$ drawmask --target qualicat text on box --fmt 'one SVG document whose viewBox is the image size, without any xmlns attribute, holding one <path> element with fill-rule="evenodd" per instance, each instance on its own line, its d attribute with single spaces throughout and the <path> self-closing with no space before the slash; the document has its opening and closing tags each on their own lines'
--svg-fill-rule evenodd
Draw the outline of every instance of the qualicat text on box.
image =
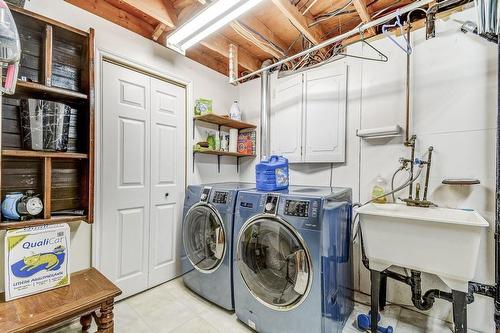
<svg viewBox="0 0 500 333">
<path fill-rule="evenodd" d="M 5 239 L 5 300 L 9 300 L 34 294 L 70 284 L 69 265 L 69 256 L 70 234 L 69 228 L 67 224 L 57 224 L 6 231 Z"/>
</svg>

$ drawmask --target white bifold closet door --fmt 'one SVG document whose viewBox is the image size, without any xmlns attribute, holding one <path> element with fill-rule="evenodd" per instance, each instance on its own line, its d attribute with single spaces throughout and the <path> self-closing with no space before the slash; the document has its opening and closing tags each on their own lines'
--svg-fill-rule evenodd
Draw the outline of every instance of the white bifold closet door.
<svg viewBox="0 0 500 333">
<path fill-rule="evenodd" d="M 103 83 L 102 96 L 103 100 L 102 153 L 102 214 L 100 240 L 99 269 L 123 291 L 122 297 L 127 297 L 173 278 L 180 272 L 179 249 L 181 211 L 184 189 L 184 147 L 185 89 L 136 71 L 105 61 L 103 65 Z"/>
</svg>

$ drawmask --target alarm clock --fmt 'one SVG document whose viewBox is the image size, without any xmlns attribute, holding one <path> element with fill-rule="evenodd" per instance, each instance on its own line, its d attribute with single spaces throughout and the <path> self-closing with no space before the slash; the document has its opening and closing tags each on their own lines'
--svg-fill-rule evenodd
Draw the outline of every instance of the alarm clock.
<svg viewBox="0 0 500 333">
<path fill-rule="evenodd" d="M 37 216 L 42 213 L 43 209 L 43 203 L 41 199 L 32 190 L 28 190 L 25 194 L 18 192 L 13 192 L 6 194 L 6 197 L 2 203 L 2 213 L 5 218 L 11 220 L 22 220 L 32 218 Z"/>
</svg>

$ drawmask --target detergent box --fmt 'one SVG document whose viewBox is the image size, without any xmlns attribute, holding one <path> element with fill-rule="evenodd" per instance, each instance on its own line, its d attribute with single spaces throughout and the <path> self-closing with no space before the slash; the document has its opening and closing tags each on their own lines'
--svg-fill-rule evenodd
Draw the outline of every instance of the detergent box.
<svg viewBox="0 0 500 333">
<path fill-rule="evenodd" d="M 54 224 L 7 231 L 5 237 L 5 301 L 10 300 L 34 294 L 70 284 L 69 256 L 70 234 L 69 226 L 66 224 Z"/>
</svg>

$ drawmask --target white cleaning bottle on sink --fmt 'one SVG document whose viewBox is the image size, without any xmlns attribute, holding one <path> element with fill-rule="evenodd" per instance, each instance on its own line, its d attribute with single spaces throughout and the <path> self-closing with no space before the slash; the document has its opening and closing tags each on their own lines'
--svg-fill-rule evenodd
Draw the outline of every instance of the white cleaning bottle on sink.
<svg viewBox="0 0 500 333">
<path fill-rule="evenodd" d="M 229 115 L 231 119 L 236 120 L 241 120 L 241 111 L 240 109 L 237 101 L 234 101 L 230 109 L 230 111 Z"/>
</svg>

